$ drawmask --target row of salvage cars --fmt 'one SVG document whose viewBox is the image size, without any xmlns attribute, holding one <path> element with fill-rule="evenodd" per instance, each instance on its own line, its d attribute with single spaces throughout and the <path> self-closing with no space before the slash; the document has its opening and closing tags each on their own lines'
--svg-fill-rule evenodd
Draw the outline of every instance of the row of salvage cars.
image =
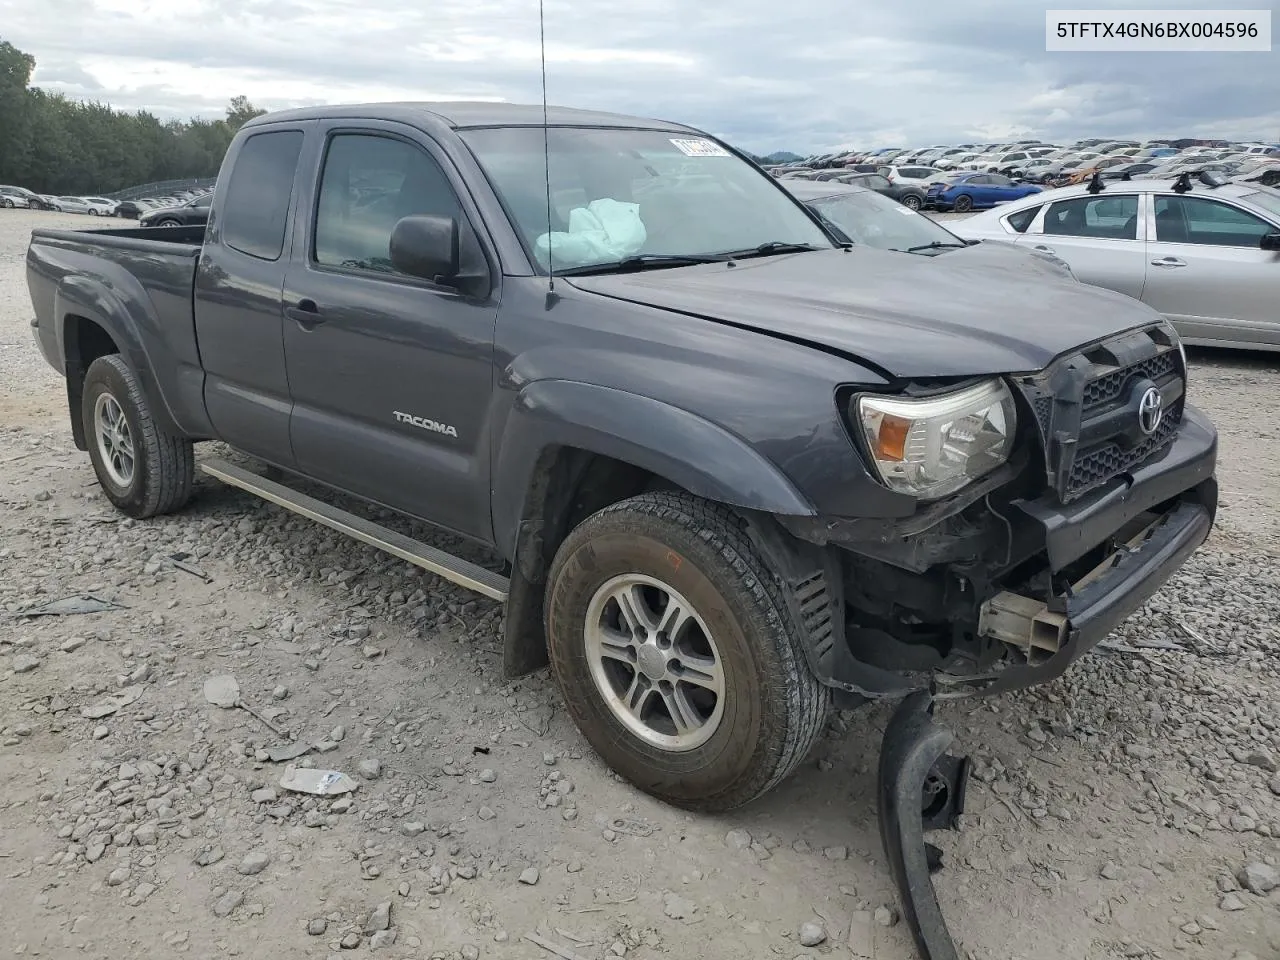
<svg viewBox="0 0 1280 960">
<path fill-rule="evenodd" d="M 1014 269 L 1056 272 L 1139 299 L 1169 318 L 1189 345 L 1280 351 L 1280 202 L 1280 191 L 1251 183 L 1226 182 L 1212 173 L 1187 173 L 1174 180 L 1105 180 L 1098 175 L 1087 184 L 1036 192 L 944 226 L 855 183 L 786 179 L 779 182 L 851 243 L 929 256 L 954 255 L 989 266 L 1003 263 Z"/>
</svg>

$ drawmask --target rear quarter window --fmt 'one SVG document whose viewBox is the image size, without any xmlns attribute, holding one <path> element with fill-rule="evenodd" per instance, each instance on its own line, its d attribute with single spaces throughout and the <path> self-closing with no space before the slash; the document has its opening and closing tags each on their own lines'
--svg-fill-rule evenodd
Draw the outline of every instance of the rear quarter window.
<svg viewBox="0 0 1280 960">
<path fill-rule="evenodd" d="M 1035 219 L 1043 205 L 1036 205 L 1008 215 L 1004 220 L 1016 233 L 1024 233 Z"/>
<path fill-rule="evenodd" d="M 277 260 L 282 252 L 288 212 L 298 158 L 304 135 L 301 131 L 289 130 L 254 134 L 245 141 L 235 159 L 222 209 L 222 237 L 226 245 L 244 254 L 265 260 Z"/>
</svg>

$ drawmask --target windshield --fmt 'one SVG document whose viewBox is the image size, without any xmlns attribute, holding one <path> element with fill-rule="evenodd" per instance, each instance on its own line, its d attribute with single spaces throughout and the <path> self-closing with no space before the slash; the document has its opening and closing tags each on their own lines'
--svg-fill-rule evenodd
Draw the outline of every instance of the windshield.
<svg viewBox="0 0 1280 960">
<path fill-rule="evenodd" d="M 545 272 L 550 260 L 556 271 L 618 262 L 629 257 L 698 257 L 750 250 L 765 244 L 800 244 L 829 249 L 833 244 L 818 225 L 766 175 L 712 141 L 694 135 L 662 131 L 555 126 L 548 131 L 552 195 L 550 233 L 548 227 L 543 128 L 476 128 L 459 132 L 483 168 L 538 269 Z"/>
<path fill-rule="evenodd" d="M 962 240 L 932 220 L 878 193 L 861 191 L 808 201 L 808 205 L 852 243 L 883 249 L 906 250 L 933 244 L 964 245 Z"/>
</svg>

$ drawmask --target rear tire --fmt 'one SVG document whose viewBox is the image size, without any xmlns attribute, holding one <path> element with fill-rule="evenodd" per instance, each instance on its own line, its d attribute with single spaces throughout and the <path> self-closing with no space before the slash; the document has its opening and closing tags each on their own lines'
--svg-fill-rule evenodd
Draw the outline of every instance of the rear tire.
<svg viewBox="0 0 1280 960">
<path fill-rule="evenodd" d="M 193 444 L 189 440 L 164 433 L 154 421 L 137 377 L 120 355 L 109 355 L 96 359 L 89 367 L 84 381 L 81 415 L 90 456 L 101 487 L 114 506 L 130 517 L 142 519 L 176 511 L 189 500 L 194 478 Z"/>
<path fill-rule="evenodd" d="M 13 208 L 14 204 L 12 200 L 6 198 L 0 197 L 0 208 Z"/>
<path fill-rule="evenodd" d="M 703 812 L 725 812 L 763 795 L 794 770 L 821 735 L 830 709 L 830 692 L 815 679 L 805 659 L 803 631 L 790 614 L 780 584 L 746 535 L 743 521 L 726 508 L 684 493 L 647 493 L 602 509 L 575 528 L 558 549 L 547 583 L 546 626 L 551 666 L 569 711 L 587 740 L 612 768 L 641 789 L 676 806 Z M 687 614 L 669 634 L 664 624 L 675 608 Z"/>
<path fill-rule="evenodd" d="M 972 198 L 968 195 L 961 194 L 955 200 L 953 206 L 954 211 L 958 213 L 969 212 L 973 206 Z"/>
</svg>

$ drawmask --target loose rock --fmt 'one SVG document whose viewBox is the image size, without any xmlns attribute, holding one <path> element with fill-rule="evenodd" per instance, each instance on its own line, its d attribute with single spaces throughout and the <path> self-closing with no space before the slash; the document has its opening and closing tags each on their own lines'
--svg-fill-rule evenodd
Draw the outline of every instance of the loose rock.
<svg viewBox="0 0 1280 960">
<path fill-rule="evenodd" d="M 801 924 L 798 933 L 800 945 L 807 947 L 815 947 L 827 940 L 827 933 L 822 924 L 812 921 Z"/>
<path fill-rule="evenodd" d="M 1245 865 L 1238 873 L 1236 878 L 1245 889 L 1257 895 L 1264 895 L 1280 886 L 1280 875 L 1275 868 L 1261 862 L 1252 862 Z"/>
<path fill-rule="evenodd" d="M 539 870 L 535 867 L 531 866 L 522 871 L 519 877 L 519 882 L 526 885 L 536 885 L 540 877 Z"/>
<path fill-rule="evenodd" d="M 246 876 L 251 876 L 262 872 L 270 864 L 270 856 L 265 851 L 257 850 L 249 853 L 242 859 L 237 867 L 237 873 Z"/>
</svg>

